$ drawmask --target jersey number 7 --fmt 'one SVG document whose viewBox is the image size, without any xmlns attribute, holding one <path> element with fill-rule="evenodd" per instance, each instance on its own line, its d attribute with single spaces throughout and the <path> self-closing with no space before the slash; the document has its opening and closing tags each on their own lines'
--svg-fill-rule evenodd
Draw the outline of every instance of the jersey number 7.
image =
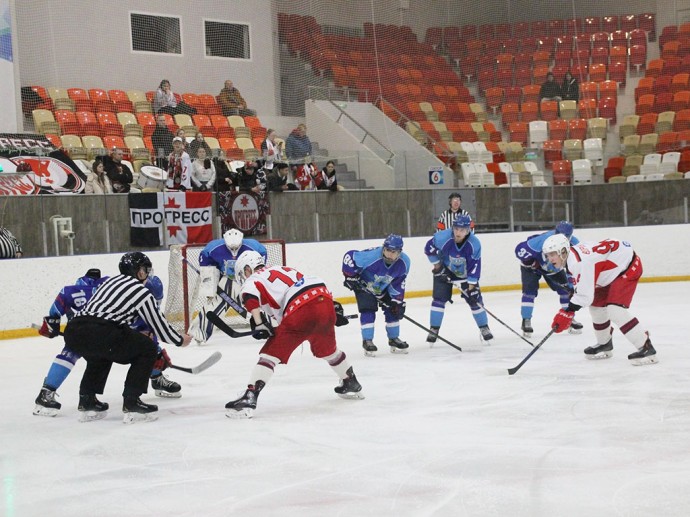
<svg viewBox="0 0 690 517">
<path fill-rule="evenodd" d="M 285 267 L 281 267 L 281 269 L 286 272 L 284 273 L 276 269 L 271 270 L 268 279 L 270 282 L 274 282 L 279 279 L 289 287 L 301 283 L 303 278 L 303 274 L 291 268 Z M 291 278 L 290 273 L 297 278 L 295 279 Z"/>
</svg>

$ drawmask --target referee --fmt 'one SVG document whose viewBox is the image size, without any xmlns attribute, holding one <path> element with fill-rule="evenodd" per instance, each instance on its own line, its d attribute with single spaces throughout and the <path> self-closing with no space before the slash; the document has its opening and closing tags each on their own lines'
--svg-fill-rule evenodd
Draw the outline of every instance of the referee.
<svg viewBox="0 0 690 517">
<path fill-rule="evenodd" d="M 436 227 L 436 232 L 452 228 L 453 222 L 458 215 L 470 215 L 467 211 L 461 208 L 462 199 L 460 194 L 456 192 L 450 194 L 449 198 L 449 209 L 442 212 L 438 219 Z M 472 228 L 474 227 L 474 223 L 472 223 Z"/>
<path fill-rule="evenodd" d="M 10 231 L 4 227 L 0 225 L 0 259 L 13 258 L 21 258 L 23 254 L 21 246 L 18 241 Z"/>
<path fill-rule="evenodd" d="M 152 339 L 129 327 L 137 317 L 141 317 L 149 326 L 160 341 L 186 347 L 192 338 L 187 335 L 181 336 L 170 325 L 158 307 L 153 295 L 144 285 L 152 271 L 152 263 L 146 255 L 140 252 L 130 252 L 123 255 L 119 264 L 120 275 L 113 276 L 103 283 L 84 307 L 67 325 L 65 332 L 65 346 L 86 359 L 86 367 L 80 386 L 79 411 L 83 412 L 82 421 L 96 420 L 104 417 L 109 405 L 98 400 L 95 394 L 102 394 L 113 362 L 130 365 L 124 384 L 123 399 L 124 422 L 155 420 L 156 405 L 146 404 L 139 399 L 140 395 L 147 392 L 148 380 L 157 355 L 157 348 Z"/>
</svg>

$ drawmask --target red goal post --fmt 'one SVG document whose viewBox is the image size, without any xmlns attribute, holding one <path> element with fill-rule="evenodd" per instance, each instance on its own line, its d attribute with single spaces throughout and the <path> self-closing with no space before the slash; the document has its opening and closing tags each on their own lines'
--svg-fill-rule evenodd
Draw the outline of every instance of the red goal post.
<svg viewBox="0 0 690 517">
<path fill-rule="evenodd" d="M 178 332 L 185 332 L 201 307 L 198 299 L 199 269 L 199 257 L 204 245 L 171 245 L 170 250 L 168 273 L 168 289 L 166 297 L 165 312 L 166 318 Z M 261 242 L 267 249 L 267 266 L 286 265 L 285 242 L 281 240 L 266 240 Z M 248 321 L 233 310 L 229 309 L 224 317 L 225 322 L 234 327 L 246 326 Z"/>
</svg>

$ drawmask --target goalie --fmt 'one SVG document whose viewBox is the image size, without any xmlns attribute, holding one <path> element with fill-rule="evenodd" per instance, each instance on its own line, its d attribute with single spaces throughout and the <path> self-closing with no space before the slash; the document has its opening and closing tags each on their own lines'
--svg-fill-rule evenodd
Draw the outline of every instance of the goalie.
<svg viewBox="0 0 690 517">
<path fill-rule="evenodd" d="M 236 300 L 239 294 L 239 287 L 235 281 L 235 263 L 245 251 L 255 251 L 261 255 L 266 262 L 267 258 L 266 248 L 259 242 L 253 239 L 246 239 L 241 231 L 237 229 L 230 229 L 224 233 L 222 238 L 211 241 L 202 250 L 199 258 L 200 272 L 200 281 L 198 291 L 198 304 L 202 305 L 198 315 L 193 321 L 188 332 L 199 344 L 204 343 L 211 337 L 214 326 L 205 315 L 209 310 L 221 316 L 227 311 L 229 304 L 218 294 L 224 292 Z"/>
</svg>

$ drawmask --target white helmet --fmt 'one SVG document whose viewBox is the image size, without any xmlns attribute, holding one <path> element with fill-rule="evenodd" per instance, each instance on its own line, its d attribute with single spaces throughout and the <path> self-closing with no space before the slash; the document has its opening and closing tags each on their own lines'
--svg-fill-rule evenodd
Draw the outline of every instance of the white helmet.
<svg viewBox="0 0 690 517">
<path fill-rule="evenodd" d="M 562 234 L 553 234 L 544 241 L 542 248 L 542 254 L 547 261 L 546 254 L 552 252 L 557 252 L 564 262 L 568 256 L 570 248 L 569 238 Z"/>
<path fill-rule="evenodd" d="M 223 234 L 223 238 L 228 249 L 234 254 L 238 251 L 242 244 L 243 240 L 243 233 L 239 230 L 234 228 L 227 231 Z"/>
<path fill-rule="evenodd" d="M 258 268 L 265 267 L 265 260 L 257 251 L 249 250 L 242 253 L 235 263 L 235 279 L 239 285 L 243 284 L 247 278 L 245 274 L 245 267 L 249 266 L 253 274 L 253 272 Z"/>
</svg>

